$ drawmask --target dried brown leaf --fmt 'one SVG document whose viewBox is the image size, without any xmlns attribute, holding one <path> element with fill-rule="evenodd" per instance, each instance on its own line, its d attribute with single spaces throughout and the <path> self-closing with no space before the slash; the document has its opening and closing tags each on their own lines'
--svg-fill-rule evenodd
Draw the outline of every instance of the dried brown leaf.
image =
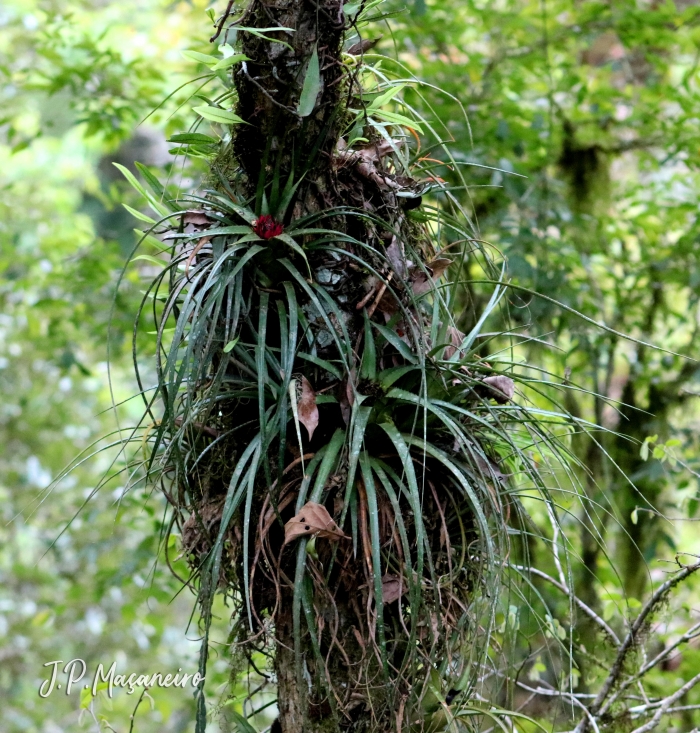
<svg viewBox="0 0 700 733">
<path fill-rule="evenodd" d="M 382 140 L 382 141 L 360 149 L 356 151 L 356 154 L 368 161 L 374 163 L 378 162 L 384 157 L 392 152 L 399 144 L 397 141 Z"/>
<path fill-rule="evenodd" d="M 355 393 L 353 387 L 353 379 L 347 379 L 345 389 L 347 401 L 350 408 L 354 405 L 355 397 Z M 354 373 L 352 375 L 354 378 Z"/>
<path fill-rule="evenodd" d="M 453 326 L 448 326 L 447 333 L 450 339 L 450 345 L 446 346 L 444 353 L 445 359 L 449 359 L 456 353 L 464 338 L 464 334 L 460 330 Z M 462 357 L 463 353 L 460 353 L 460 357 Z"/>
<path fill-rule="evenodd" d="M 405 279 L 407 272 L 407 268 L 403 250 L 396 236 L 392 236 L 391 244 L 387 247 L 386 254 L 392 268 L 400 279 Z"/>
<path fill-rule="evenodd" d="M 426 265 L 432 273 L 432 279 L 435 280 L 442 276 L 447 269 L 452 263 L 453 261 L 447 258 L 437 258 Z"/>
<path fill-rule="evenodd" d="M 489 388 L 489 396 L 496 400 L 500 404 L 505 404 L 512 400 L 514 395 L 515 389 L 514 383 L 511 378 L 501 375 L 495 375 L 483 378 L 482 383 Z"/>
<path fill-rule="evenodd" d="M 308 432 L 309 440 L 311 440 L 314 432 L 319 422 L 319 412 L 316 403 L 316 393 L 307 379 L 302 376 L 301 381 L 301 395 L 297 406 L 299 422 L 304 425 Z"/>
<path fill-rule="evenodd" d="M 377 310 L 386 315 L 391 316 L 398 312 L 400 305 L 395 296 L 387 290 L 382 295 L 377 304 Z"/>
<path fill-rule="evenodd" d="M 394 602 L 407 592 L 407 588 L 403 581 L 403 577 L 387 574 L 382 577 L 382 599 L 385 604 L 389 604 Z"/>
<path fill-rule="evenodd" d="M 361 55 L 371 49 L 379 43 L 383 36 L 381 35 L 373 39 L 364 39 L 352 45 L 347 49 L 347 53 L 351 55 Z"/>
<path fill-rule="evenodd" d="M 353 387 L 355 380 L 356 371 L 353 367 L 347 379 L 339 384 L 338 398 L 341 414 L 346 425 L 349 425 L 352 409 L 355 399 L 355 391 Z"/>
<path fill-rule="evenodd" d="M 413 293 L 416 295 L 422 295 L 430 291 L 432 287 L 432 281 L 428 274 L 421 271 L 413 275 L 411 284 Z"/>
<path fill-rule="evenodd" d="M 184 225 L 191 224 L 197 226 L 204 226 L 212 223 L 212 220 L 208 217 L 206 212 L 202 210 L 192 210 L 185 212 L 183 220 Z"/>
<path fill-rule="evenodd" d="M 492 478 L 502 483 L 505 479 L 505 475 L 501 471 L 497 463 L 489 457 L 484 458 L 483 456 L 476 452 L 472 452 L 472 456 L 478 469 L 484 476 Z"/>
<path fill-rule="evenodd" d="M 433 286 L 433 282 L 442 276 L 452 262 L 453 261 L 446 258 L 437 258 L 425 266 L 427 272 L 420 270 L 415 272 L 412 278 L 412 290 L 415 295 L 422 295 L 431 290 Z"/>
<path fill-rule="evenodd" d="M 366 292 L 360 301 L 356 305 L 356 310 L 360 310 L 366 306 L 372 298 L 376 295 L 377 291 L 381 285 L 379 279 L 374 276 L 370 276 L 365 280 L 364 285 Z"/>
<path fill-rule="evenodd" d="M 375 165 L 392 150 L 392 146 L 387 140 L 360 150 L 352 151 L 337 149 L 337 160 L 344 164 L 354 165 L 359 174 L 372 181 L 382 190 L 395 190 L 402 187 L 390 175 L 381 173 Z"/>
<path fill-rule="evenodd" d="M 313 535 L 335 541 L 347 538 L 337 525 L 324 506 L 314 502 L 307 502 L 296 516 L 292 517 L 285 525 L 285 545 L 298 537 Z"/>
<path fill-rule="evenodd" d="M 352 630 L 356 640 L 358 644 L 363 651 L 365 650 L 365 642 L 363 637 L 361 633 L 353 626 L 352 625 Z"/>
</svg>

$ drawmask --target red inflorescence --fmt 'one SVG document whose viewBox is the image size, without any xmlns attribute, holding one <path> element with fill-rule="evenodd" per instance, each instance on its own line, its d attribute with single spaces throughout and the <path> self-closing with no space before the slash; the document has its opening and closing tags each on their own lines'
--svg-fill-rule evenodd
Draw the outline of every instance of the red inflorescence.
<svg viewBox="0 0 700 733">
<path fill-rule="evenodd" d="M 256 234 L 263 239 L 270 239 L 283 233 L 284 229 L 283 225 L 280 223 L 275 221 L 271 215 L 261 215 L 253 224 L 253 229 Z"/>
</svg>

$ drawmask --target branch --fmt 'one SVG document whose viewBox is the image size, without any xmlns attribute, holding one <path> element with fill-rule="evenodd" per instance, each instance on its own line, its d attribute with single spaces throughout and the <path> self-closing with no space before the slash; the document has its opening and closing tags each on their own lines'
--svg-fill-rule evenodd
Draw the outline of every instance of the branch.
<svg viewBox="0 0 700 733">
<path fill-rule="evenodd" d="M 646 664 L 634 675 L 622 684 L 611 698 L 606 707 L 607 710 L 623 691 L 640 679 L 659 663 L 663 661 L 677 648 L 682 644 L 687 642 L 700 635 L 700 623 L 693 626 L 675 642 L 670 646 L 661 651 L 659 654 Z"/>
<path fill-rule="evenodd" d="M 150 698 L 148 694 L 148 686 L 145 686 L 137 702 L 133 712 L 130 717 L 131 722 L 129 730 L 129 733 L 133 733 L 134 724 L 135 720 L 136 713 L 141 704 L 143 700 L 144 696 L 148 696 Z"/>
<path fill-rule="evenodd" d="M 604 714 L 610 707 L 612 701 L 605 702 L 622 673 L 624 663 L 628 654 L 645 624 L 648 617 L 654 609 L 665 597 L 671 589 L 695 572 L 700 568 L 700 561 L 692 565 L 686 566 L 674 577 L 669 579 L 656 590 L 644 606 L 635 620 L 621 645 L 608 677 L 590 708 L 591 713 L 597 717 Z M 589 726 L 589 718 L 585 717 L 578 724 L 574 733 L 586 733 Z"/>
<path fill-rule="evenodd" d="M 571 593 L 570 589 L 545 573 L 535 568 L 516 565 L 509 566 L 522 571 L 527 571 L 543 579 L 548 581 L 572 599 L 580 609 L 604 630 L 619 648 L 620 642 L 618 637 L 609 625 L 585 603 L 575 595 Z"/>
<path fill-rule="evenodd" d="M 674 703 L 694 687 L 700 680 L 700 673 L 690 680 L 673 694 L 665 699 L 662 704 L 652 718 L 646 724 L 635 729 L 632 733 L 647 733 L 655 729 L 662 717 Z"/>
<path fill-rule="evenodd" d="M 218 37 L 221 34 L 224 24 L 230 15 L 234 4 L 234 0 L 229 0 L 227 7 L 224 13 L 221 17 L 216 27 L 216 31 L 214 35 L 210 38 L 210 43 L 213 43 Z"/>
<path fill-rule="evenodd" d="M 595 733 L 600 733 L 597 723 L 594 717 L 589 711 L 583 702 L 577 698 L 580 697 L 575 694 L 557 690 L 548 690 L 542 687 L 534 688 L 530 687 L 519 681 L 515 681 L 517 686 L 536 695 L 555 697 L 565 697 L 569 699 L 571 703 L 581 708 L 584 713 L 591 724 Z"/>
</svg>

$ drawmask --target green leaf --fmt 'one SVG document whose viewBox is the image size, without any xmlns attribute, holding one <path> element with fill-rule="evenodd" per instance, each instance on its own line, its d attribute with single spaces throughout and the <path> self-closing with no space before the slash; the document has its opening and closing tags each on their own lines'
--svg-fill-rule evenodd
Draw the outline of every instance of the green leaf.
<svg viewBox="0 0 700 733">
<path fill-rule="evenodd" d="M 297 356 L 302 359 L 310 362 L 318 366 L 332 374 L 338 379 L 342 379 L 342 373 L 340 369 L 330 362 L 310 354 L 298 351 Z"/>
<path fill-rule="evenodd" d="M 113 164 L 124 176 L 134 189 L 146 199 L 151 207 L 161 216 L 166 216 L 171 212 L 161 204 L 150 194 L 146 190 L 138 181 L 132 173 L 125 167 L 113 161 Z"/>
<path fill-rule="evenodd" d="M 409 372 L 419 368 L 414 365 L 412 366 L 404 366 L 388 368 L 379 373 L 378 380 L 382 387 L 387 390 L 399 379 Z"/>
<path fill-rule="evenodd" d="M 328 444 L 321 463 L 315 480 L 313 489 L 309 501 L 317 503 L 321 501 L 322 495 L 331 471 L 336 469 L 339 454 L 345 443 L 345 431 L 341 429 L 336 429 L 335 433 Z"/>
<path fill-rule="evenodd" d="M 374 481 L 372 473 L 369 454 L 364 450 L 360 455 L 360 468 L 363 479 L 366 494 L 371 541 L 372 571 L 374 583 L 374 598 L 377 617 L 377 622 L 376 626 L 378 634 L 381 653 L 382 665 L 385 678 L 388 679 L 388 668 L 385 632 L 383 620 L 383 600 L 381 558 L 381 542 L 379 526 L 379 513 Z"/>
<path fill-rule="evenodd" d="M 331 395 L 317 395 L 316 400 L 316 405 L 325 404 L 338 404 L 338 400 L 335 396 Z"/>
<path fill-rule="evenodd" d="M 80 697 L 80 709 L 82 710 L 88 708 L 93 699 L 92 692 L 89 686 L 81 690 Z"/>
<path fill-rule="evenodd" d="M 282 192 L 281 197 L 276 210 L 275 215 L 278 221 L 283 221 L 288 206 L 298 187 L 304 179 L 306 174 L 305 173 L 295 181 L 293 179 L 293 171 L 289 177 Z"/>
<path fill-rule="evenodd" d="M 170 252 L 171 248 L 152 235 L 135 228 L 134 232 L 141 243 L 153 245 L 159 252 Z"/>
<path fill-rule="evenodd" d="M 317 552 L 315 543 L 316 541 L 316 534 L 311 539 L 307 541 L 306 546 L 306 553 L 313 558 L 318 561 L 319 557 Z"/>
<path fill-rule="evenodd" d="M 403 115 L 383 110 L 374 110 L 371 115 L 390 123 L 404 126 L 414 130 L 421 134 L 423 132 L 421 127 L 413 120 Z"/>
<path fill-rule="evenodd" d="M 134 163 L 155 195 L 161 200 L 166 197 L 166 193 L 165 188 L 158 179 L 149 169 L 149 168 L 138 161 Z M 171 202 L 165 201 L 165 205 L 173 212 L 179 212 L 179 207 Z"/>
<path fill-rule="evenodd" d="M 212 66 L 218 63 L 219 59 L 213 56 L 190 50 L 180 52 L 183 57 L 198 63 L 202 63 L 208 66 Z"/>
<path fill-rule="evenodd" d="M 231 226 L 214 228 L 206 231 L 207 236 L 215 237 L 216 236 L 222 236 L 230 234 L 250 234 L 250 227 L 243 225 L 233 225 Z"/>
<path fill-rule="evenodd" d="M 166 261 L 161 260 L 149 255 L 140 255 L 133 258 L 133 261 L 140 260 L 146 261 L 152 264 L 157 265 L 161 267 L 166 267 L 167 265 Z"/>
<path fill-rule="evenodd" d="M 137 192 L 141 194 L 145 198 L 149 198 L 148 194 L 141 184 L 140 184 L 132 173 L 126 167 L 119 164 L 113 161 L 113 164 L 124 176 L 127 180 Z"/>
<path fill-rule="evenodd" d="M 121 205 L 133 216 L 138 219 L 147 223 L 155 225 L 156 221 L 152 218 L 141 212 L 136 210 L 124 203 Z"/>
<path fill-rule="evenodd" d="M 283 233 L 274 238 L 281 240 L 289 246 L 303 258 L 307 266 L 308 273 L 310 278 L 312 276 L 310 266 L 306 254 L 302 248 L 292 237 L 285 233 Z"/>
<path fill-rule="evenodd" d="M 231 352 L 238 342 L 239 338 L 237 336 L 236 338 L 226 344 L 223 349 L 223 352 L 227 354 Z"/>
<path fill-rule="evenodd" d="M 219 140 L 211 136 L 199 133 L 178 133 L 171 136 L 167 141 L 171 143 L 192 144 L 201 144 L 214 145 L 219 143 Z"/>
<path fill-rule="evenodd" d="M 376 111 L 402 91 L 406 86 L 405 82 L 392 87 L 391 88 L 374 99 L 368 107 L 366 112 L 371 113 Z"/>
<path fill-rule="evenodd" d="M 371 327 L 371 323 L 365 308 L 364 311 L 364 345 L 360 373 L 360 379 L 366 378 L 374 381 L 376 378 L 376 351 L 374 339 Z"/>
<path fill-rule="evenodd" d="M 377 330 L 401 355 L 405 359 L 411 363 L 416 364 L 416 356 L 411 351 L 409 347 L 394 331 L 387 327 L 373 321 L 372 324 Z"/>
<path fill-rule="evenodd" d="M 240 124 L 245 122 L 240 117 L 231 111 L 222 109 L 208 105 L 201 105 L 192 109 L 202 117 L 208 120 L 222 124 Z"/>
<path fill-rule="evenodd" d="M 303 86 L 297 109 L 297 112 L 300 117 L 305 117 L 311 114 L 315 107 L 317 98 L 321 88 L 320 69 L 317 47 L 314 47 L 312 55 L 309 61 Z"/>
<path fill-rule="evenodd" d="M 228 68 L 233 65 L 242 61 L 247 61 L 251 59 L 244 54 L 236 54 L 223 59 L 219 61 L 211 68 L 215 71 Z"/>
<path fill-rule="evenodd" d="M 234 711 L 231 711 L 230 715 L 234 718 L 235 725 L 239 733 L 256 733 L 256 732 L 252 725 L 248 721 L 245 717 Z"/>
</svg>

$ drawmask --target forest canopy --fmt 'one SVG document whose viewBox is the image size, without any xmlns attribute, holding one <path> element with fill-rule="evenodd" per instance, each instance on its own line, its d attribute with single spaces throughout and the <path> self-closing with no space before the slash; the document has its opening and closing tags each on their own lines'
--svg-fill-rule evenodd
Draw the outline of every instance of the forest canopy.
<svg viewBox="0 0 700 733">
<path fill-rule="evenodd" d="M 0 392 L 0 498 L 0 682 L 3 731 L 291 731 L 292 707 L 302 712 L 301 730 L 347 730 L 694 731 L 700 724 L 700 671 L 696 523 L 700 518 L 698 428 L 700 295 L 698 219 L 700 9 L 693 2 L 527 0 L 240 4 L 6 0 L 0 10 Z M 94 670 L 114 663 L 119 674 L 201 673 L 207 683 L 178 686 L 91 687 Z M 88 673 L 71 693 L 39 694 L 56 661 L 84 660 Z"/>
</svg>

